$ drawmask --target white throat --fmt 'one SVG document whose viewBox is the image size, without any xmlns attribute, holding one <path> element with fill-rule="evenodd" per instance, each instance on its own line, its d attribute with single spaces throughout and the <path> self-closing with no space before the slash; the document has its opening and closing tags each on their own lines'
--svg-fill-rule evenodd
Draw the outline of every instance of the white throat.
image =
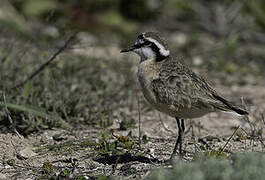
<svg viewBox="0 0 265 180">
<path fill-rule="evenodd" d="M 141 60 L 141 62 L 146 60 L 149 59 L 155 59 L 156 57 L 156 55 L 154 51 L 149 47 L 143 47 L 139 49 L 135 49 L 134 52 L 140 56 Z"/>
</svg>

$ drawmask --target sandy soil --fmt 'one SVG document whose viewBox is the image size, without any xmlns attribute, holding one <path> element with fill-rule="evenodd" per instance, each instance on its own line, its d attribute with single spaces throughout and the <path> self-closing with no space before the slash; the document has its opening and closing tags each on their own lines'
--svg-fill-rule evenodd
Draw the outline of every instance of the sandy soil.
<svg viewBox="0 0 265 180">
<path fill-rule="evenodd" d="M 54 153 L 57 151 L 37 151 L 37 149 L 46 145 L 62 144 L 67 141 L 76 142 L 81 142 L 88 139 L 97 142 L 100 137 L 101 129 L 83 128 L 85 127 L 71 131 L 59 130 L 51 130 L 38 134 L 34 134 L 25 138 L 20 138 L 14 134 L 0 134 L 0 157 L 1 161 L 0 168 L 0 179 L 8 178 L 17 179 L 34 179 L 40 176 L 45 162 L 50 162 L 53 166 L 54 172 L 59 173 L 66 168 L 72 168 L 69 178 L 79 175 L 84 175 L 89 178 L 101 174 L 117 176 L 122 176 L 126 178 L 142 178 L 149 174 L 151 169 L 166 166 L 158 163 L 142 162 L 144 158 L 140 160 L 133 160 L 133 157 L 130 162 L 107 164 L 97 162 L 93 153 L 93 147 L 87 147 L 82 149 L 70 151 L 66 151 L 66 153 Z M 263 151 L 263 141 L 262 137 L 264 134 L 262 131 L 264 127 L 262 113 L 265 114 L 265 102 L 264 83 L 261 79 L 259 83 L 238 87 L 237 86 L 229 87 L 220 86 L 216 85 L 216 89 L 226 96 L 234 100 L 238 95 L 243 96 L 250 112 L 249 118 L 236 116 L 225 113 L 213 113 L 200 118 L 191 120 L 187 119 L 184 146 L 185 153 L 184 160 L 190 161 L 198 152 L 203 152 L 202 146 L 208 151 L 215 149 L 222 148 L 239 125 L 239 129 L 225 147 L 224 152 L 228 155 L 235 152 Z M 148 140 L 147 144 L 141 143 L 141 150 L 138 146 L 134 151 L 141 152 L 143 157 L 152 159 L 155 158 L 159 160 L 168 159 L 173 148 L 177 134 L 176 124 L 174 119 L 158 112 L 154 110 L 141 113 L 141 134 L 148 136 Z M 115 130 L 120 125 L 115 121 L 114 125 L 108 129 L 114 129 L 115 135 L 127 135 L 129 131 L 121 131 Z M 128 114 L 138 122 L 138 110 L 133 110 Z M 134 129 L 131 129 L 136 142 L 139 132 L 138 123 Z M 61 141 L 55 141 L 53 137 L 56 134 L 63 134 L 65 139 Z M 108 162 L 103 157 L 103 162 Z M 239 102 L 239 98 L 235 101 Z M 131 158 L 131 155 L 126 158 Z"/>
</svg>

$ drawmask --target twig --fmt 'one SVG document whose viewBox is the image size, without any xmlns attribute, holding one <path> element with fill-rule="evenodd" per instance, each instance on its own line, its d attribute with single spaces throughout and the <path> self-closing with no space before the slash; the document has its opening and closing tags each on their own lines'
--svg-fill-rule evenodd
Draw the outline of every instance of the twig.
<svg viewBox="0 0 265 180">
<path fill-rule="evenodd" d="M 244 132 L 246 132 L 244 133 L 248 136 L 250 136 L 246 130 L 242 128 L 239 128 Z"/>
<path fill-rule="evenodd" d="M 140 99 L 138 94 L 137 98 L 138 110 L 138 127 L 139 135 L 138 140 L 139 146 L 141 149 L 141 118 L 140 103 Z"/>
<path fill-rule="evenodd" d="M 263 141 L 262 132 L 259 136 L 259 133 L 252 134 L 254 133 L 251 134 L 253 135 L 250 135 L 246 132 L 247 131 L 241 128 L 250 138 L 251 136 L 251 141 L 255 142 L 254 141 L 254 139 L 256 136 L 262 145 L 262 149 L 263 147 L 264 149 L 265 145 Z M 265 124 L 264 117 L 264 116 L 261 112 L 261 117 L 264 124 Z M 255 131 L 256 131 L 256 127 L 257 126 L 253 125 Z"/>
<path fill-rule="evenodd" d="M 255 135 L 256 135 L 262 146 L 262 150 L 265 146 L 264 142 L 263 144 L 263 140 L 262 133 L 263 128 L 262 126 L 259 130 L 258 128 L 258 132 L 256 126 L 254 123 L 254 127 L 255 131 L 257 131 Z M 264 117 L 263 113 L 261 113 L 261 117 L 264 124 Z M 261 131 L 261 133 L 257 133 L 260 132 Z"/>
<path fill-rule="evenodd" d="M 193 125 L 193 121 L 190 121 L 190 125 L 187 131 L 186 132 L 188 131 L 189 132 L 191 128 L 191 140 L 193 141 L 194 149 L 194 151 L 195 149 L 194 154 L 197 154 L 199 148 L 198 147 L 196 143 L 196 138 Z"/>
<path fill-rule="evenodd" d="M 24 136 L 20 135 L 18 131 L 17 131 L 12 118 L 8 109 L 6 100 L 5 91 L 3 91 L 3 94 L 2 94 L 4 102 L 5 107 L 5 111 L 6 115 L 7 116 L 13 130 L 18 136 L 18 137 L 22 139 L 23 137 Z"/>
<path fill-rule="evenodd" d="M 164 123 L 159 112 L 158 111 L 159 118 L 162 125 L 164 129 L 172 134 L 174 134 L 174 132 L 167 128 Z"/>
<path fill-rule="evenodd" d="M 260 140 L 261 144 L 263 145 L 262 148 L 262 153 L 264 150 L 265 144 L 263 142 L 263 135 L 262 130 L 263 132 L 263 127 L 261 127 Z M 262 112 L 261 114 L 261 118 L 264 125 L 265 123 L 264 116 Z"/>
<path fill-rule="evenodd" d="M 49 60 L 43 64 L 27 78 L 22 82 L 16 85 L 14 88 L 17 88 L 22 86 L 30 80 L 31 80 L 42 71 L 54 60 L 56 59 L 56 57 L 66 49 L 68 48 L 68 46 L 70 43 L 75 37 L 77 33 L 72 34 L 69 38 L 61 48 L 57 50 L 58 51 L 54 53 L 53 56 L 51 56 Z"/>
<path fill-rule="evenodd" d="M 261 113 L 261 118 L 263 122 L 264 126 L 265 124 L 265 120 L 264 115 L 265 114 Z"/>
<path fill-rule="evenodd" d="M 247 140 L 250 136 L 246 130 L 242 128 L 240 128 L 246 135 L 247 138 L 245 140 L 245 151 L 247 147 Z"/>
<path fill-rule="evenodd" d="M 231 135 L 226 143 L 222 148 L 220 152 L 224 152 L 223 151 L 232 138 L 240 127 L 240 124 L 235 130 L 232 135 Z"/>
<path fill-rule="evenodd" d="M 257 130 L 255 124 L 250 121 L 249 116 L 245 116 L 247 117 L 244 117 L 249 125 L 251 129 L 251 135 L 250 136 L 251 140 L 250 144 L 254 145 L 255 141 L 255 139 L 253 138 L 257 137 L 257 133 L 258 135 Z M 252 146 L 252 152 L 254 147 L 255 146 Z"/>
</svg>

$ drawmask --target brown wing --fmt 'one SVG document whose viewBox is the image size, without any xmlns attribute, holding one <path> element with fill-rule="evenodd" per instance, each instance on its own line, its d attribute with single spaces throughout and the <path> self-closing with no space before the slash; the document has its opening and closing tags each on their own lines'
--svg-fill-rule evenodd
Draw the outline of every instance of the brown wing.
<svg viewBox="0 0 265 180">
<path fill-rule="evenodd" d="M 232 110 L 240 114 L 246 114 L 247 112 L 238 108 L 234 106 L 226 100 L 219 95 L 217 93 L 209 84 L 206 80 L 198 76 L 188 68 L 176 61 L 170 60 L 163 65 L 160 71 L 160 78 L 153 80 L 152 85 L 153 90 L 157 97 L 157 101 L 164 104 L 168 104 L 173 105 L 177 108 L 182 107 L 190 107 L 192 106 L 209 111 L 209 112 L 217 110 L 228 111 Z"/>
</svg>

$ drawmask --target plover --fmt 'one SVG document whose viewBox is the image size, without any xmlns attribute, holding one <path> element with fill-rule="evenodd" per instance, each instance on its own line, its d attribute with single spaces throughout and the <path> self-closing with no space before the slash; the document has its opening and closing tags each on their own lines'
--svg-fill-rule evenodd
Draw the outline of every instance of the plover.
<svg viewBox="0 0 265 180">
<path fill-rule="evenodd" d="M 180 63 L 180 62 L 170 55 L 170 52 L 166 43 L 156 32 L 146 32 L 139 35 L 135 44 L 128 48 L 121 50 L 121 53 L 128 52 L 134 52 L 140 56 L 140 62 L 138 66 L 138 72 L 137 74 L 143 94 L 147 101 L 157 110 L 175 118 L 177 122 L 178 130 L 178 137 L 170 159 L 172 159 L 176 153 L 179 145 L 179 154 L 182 155 L 182 139 L 185 128 L 184 119 L 191 118 L 197 118 L 209 113 L 219 111 L 230 112 L 234 112 L 240 115 L 248 115 L 247 111 L 235 105 L 234 105 L 219 94 L 210 86 L 207 80 L 197 75 L 189 68 Z"/>
</svg>

